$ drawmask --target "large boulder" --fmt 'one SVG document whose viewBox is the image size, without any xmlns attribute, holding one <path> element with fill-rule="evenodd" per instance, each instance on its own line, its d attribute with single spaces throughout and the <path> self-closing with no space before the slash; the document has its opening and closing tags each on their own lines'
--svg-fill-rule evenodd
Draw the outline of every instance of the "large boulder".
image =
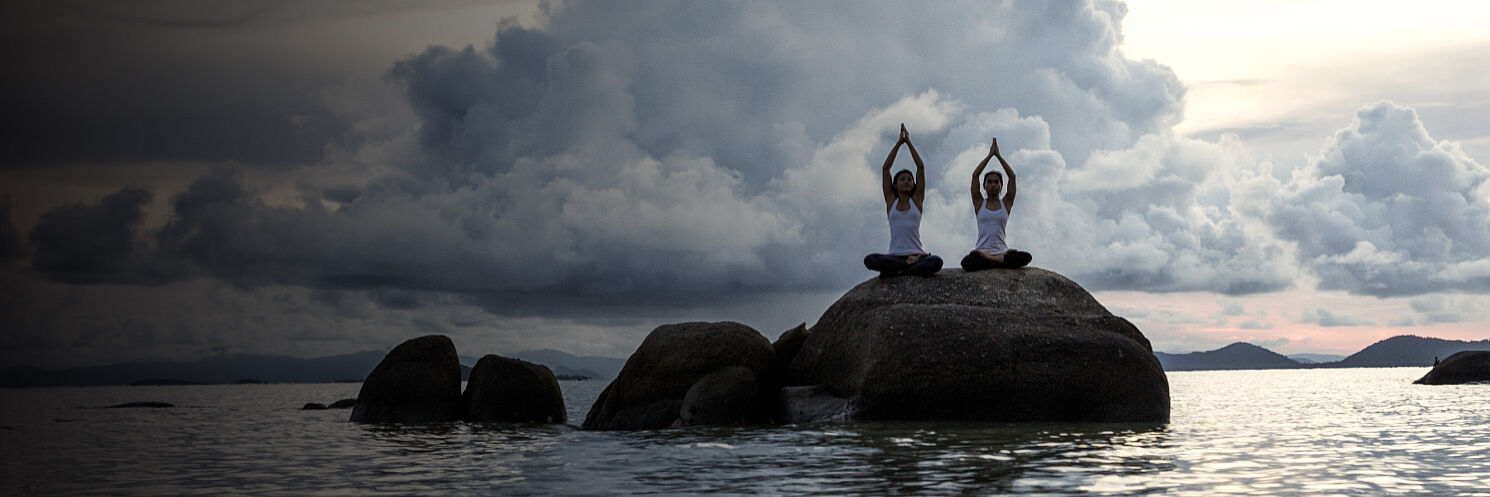
<svg viewBox="0 0 1490 497">
<path fill-rule="evenodd" d="M 1439 385 L 1490 382 L 1490 351 L 1461 351 L 1451 355 L 1442 361 L 1437 363 L 1426 375 L 1414 382 L 1416 384 Z"/>
<path fill-rule="evenodd" d="M 832 305 L 807 335 L 787 374 L 788 385 L 816 387 L 784 390 L 782 412 L 795 413 L 786 423 L 837 420 L 923 420 L 1167 422 L 1170 409 L 1167 379 L 1146 338 L 1129 321 L 1113 315 L 1080 286 L 1056 273 L 1034 268 L 1014 270 L 997 269 L 970 273 L 948 268 L 929 278 L 872 279 L 859 284 Z"/>
<path fill-rule="evenodd" d="M 426 423 L 458 420 L 461 415 L 461 369 L 455 347 L 448 337 L 441 335 L 430 335 L 409 340 L 394 348 L 375 368 L 364 381 L 351 414 L 350 421 L 365 423 Z"/>
<path fill-rule="evenodd" d="M 544 423 L 563 423 L 568 419 L 560 388 L 553 373 L 545 366 L 495 355 L 486 355 L 480 359 L 471 371 L 463 399 L 466 407 L 465 420 L 481 422 Z"/>
<path fill-rule="evenodd" d="M 768 417 L 774 403 L 775 378 L 772 368 L 774 353 L 771 343 L 753 328 L 734 322 L 692 323 L 662 325 L 652 331 L 627 361 L 618 375 L 601 393 L 582 424 L 585 429 L 600 430 L 654 429 L 697 424 L 735 424 L 764 422 Z"/>
</svg>

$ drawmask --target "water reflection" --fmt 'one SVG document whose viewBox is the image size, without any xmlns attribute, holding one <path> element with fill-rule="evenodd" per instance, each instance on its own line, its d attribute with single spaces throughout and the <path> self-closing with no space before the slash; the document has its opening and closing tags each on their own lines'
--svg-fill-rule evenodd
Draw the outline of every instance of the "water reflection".
<svg viewBox="0 0 1490 497">
<path fill-rule="evenodd" d="M 619 440 L 639 454 L 644 450 L 654 464 L 634 475 L 632 482 L 659 492 L 682 491 L 899 495 L 1027 492 L 1080 493 L 1097 488 L 1118 488 L 1176 468 L 1167 450 L 1172 444 L 1165 425 L 908 423 L 865 423 L 848 425 L 741 429 L 707 428 L 629 433 Z"/>
<path fill-rule="evenodd" d="M 1173 468 L 1173 462 L 1155 453 L 1156 446 L 1166 443 L 1166 433 L 1163 425 L 1074 425 L 1008 424 L 988 425 L 948 423 L 908 426 L 901 424 L 877 424 L 855 425 L 849 437 L 834 437 L 834 443 L 853 443 L 870 449 L 862 459 L 868 485 L 853 490 L 885 494 L 1046 492 L 1053 493 L 1079 490 L 1090 477 L 1118 475 L 1149 475 Z"/>
<path fill-rule="evenodd" d="M 0 425 L 15 429 L 0 430 L 0 495 L 632 495 L 765 494 L 770 495 L 1163 494 L 1186 496 L 1247 495 L 1490 495 L 1484 483 L 1490 479 L 1490 387 L 1424 387 L 1410 384 L 1422 370 L 1304 370 L 1179 373 L 1170 376 L 1175 413 L 1169 425 L 902 423 L 687 429 L 631 432 L 585 432 L 569 426 L 454 423 L 426 425 L 366 425 L 346 422 L 346 411 L 301 411 L 305 399 L 345 398 L 357 385 L 179 387 L 0 390 Z M 117 410 L 77 408 L 142 399 L 172 402 L 183 409 Z M 587 408 L 598 391 L 565 385 L 566 403 L 573 413 Z"/>
</svg>

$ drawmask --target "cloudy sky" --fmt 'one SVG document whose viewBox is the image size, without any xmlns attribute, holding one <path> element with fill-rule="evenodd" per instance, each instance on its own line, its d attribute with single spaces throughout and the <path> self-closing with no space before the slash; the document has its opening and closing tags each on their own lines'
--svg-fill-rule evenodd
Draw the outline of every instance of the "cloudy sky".
<svg viewBox="0 0 1490 497">
<path fill-rule="evenodd" d="M 554 348 L 574 353 L 624 357 L 659 323 L 735 319 L 771 337 L 818 316 L 839 295 L 869 275 L 859 261 L 888 243 L 876 170 L 904 122 L 929 167 L 923 236 L 926 247 L 953 262 L 972 246 L 976 229 L 964 185 L 994 135 L 1019 175 L 1021 195 L 1008 231 L 1011 245 L 1034 253 L 1035 265 L 1067 275 L 1142 329 L 1160 351 L 1189 352 L 1246 340 L 1285 353 L 1348 353 L 1398 333 L 1478 340 L 1490 335 L 1490 35 L 1476 21 L 1490 18 L 1490 3 L 1438 1 L 1414 4 L 1314 1 L 786 2 L 189 1 L 6 3 L 3 54 L 14 66 L 2 84 L 5 144 L 0 163 L 0 364 L 56 367 L 244 353 L 314 356 L 383 349 L 423 333 L 449 334 L 465 356 Z"/>
</svg>

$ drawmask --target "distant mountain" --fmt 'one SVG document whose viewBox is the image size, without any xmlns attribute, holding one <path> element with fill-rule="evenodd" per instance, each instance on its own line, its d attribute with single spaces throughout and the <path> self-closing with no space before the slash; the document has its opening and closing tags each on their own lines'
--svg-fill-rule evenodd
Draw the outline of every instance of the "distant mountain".
<svg viewBox="0 0 1490 497">
<path fill-rule="evenodd" d="M 1238 342 L 1216 350 L 1183 354 L 1171 354 L 1160 352 L 1154 352 L 1165 370 L 1174 371 L 1199 370 L 1279 369 L 1306 367 L 1302 364 L 1270 350 L 1248 343 Z"/>
<path fill-rule="evenodd" d="M 1300 368 L 1401 367 L 1433 366 L 1435 358 L 1441 359 L 1460 351 L 1469 350 L 1490 350 L 1490 340 L 1473 341 L 1451 340 L 1405 335 L 1390 338 L 1375 343 L 1348 357 L 1322 354 L 1303 354 L 1284 356 L 1261 347 L 1245 343 L 1235 343 L 1217 350 L 1184 354 L 1154 353 L 1166 371 L 1196 370 L 1261 369 Z"/>
<path fill-rule="evenodd" d="M 1393 367 L 1432 366 L 1435 358 L 1446 358 L 1456 352 L 1467 350 L 1490 350 L 1490 340 L 1473 341 L 1449 340 L 1408 335 L 1390 337 L 1373 344 L 1337 362 L 1327 364 L 1326 367 Z"/>
<path fill-rule="evenodd" d="M 1303 364 L 1319 364 L 1324 363 L 1337 362 L 1345 358 L 1345 356 L 1328 354 L 1296 354 L 1287 356 L 1288 358 L 1299 362 Z"/>
<path fill-rule="evenodd" d="M 551 349 L 543 349 L 516 353 L 514 357 L 530 362 L 542 364 L 551 368 L 557 376 L 562 374 L 588 376 L 592 378 L 615 378 L 625 363 L 625 359 L 599 356 L 576 356 L 569 353 Z"/>
<path fill-rule="evenodd" d="M 210 384 L 240 383 L 249 380 L 275 383 L 290 382 L 316 382 L 361 381 L 386 356 L 386 351 L 370 351 L 311 359 L 303 359 L 280 356 L 261 356 L 247 355 L 209 358 L 188 362 L 141 362 L 56 370 L 17 367 L 0 369 L 0 387 L 127 385 L 142 381 L 157 382 L 180 382 Z"/>
</svg>

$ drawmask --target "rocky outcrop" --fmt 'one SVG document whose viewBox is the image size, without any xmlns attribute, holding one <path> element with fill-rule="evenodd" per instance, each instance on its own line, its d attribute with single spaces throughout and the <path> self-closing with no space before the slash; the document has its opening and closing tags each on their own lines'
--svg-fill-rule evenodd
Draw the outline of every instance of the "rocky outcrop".
<svg viewBox="0 0 1490 497">
<path fill-rule="evenodd" d="M 1414 382 L 1415 384 L 1442 385 L 1490 382 L 1490 351 L 1462 351 L 1453 354 L 1438 363 L 1424 376 Z"/>
<path fill-rule="evenodd" d="M 553 423 L 563 423 L 568 419 L 560 388 L 554 375 L 548 367 L 519 360 L 493 355 L 486 355 L 480 359 L 472 370 L 463 398 L 465 405 L 465 420 L 478 422 Z"/>
<path fill-rule="evenodd" d="M 653 429 L 696 424 L 739 424 L 765 422 L 773 408 L 776 382 L 772 370 L 775 355 L 771 343 L 757 331 L 740 323 L 726 322 L 711 323 L 694 322 L 660 326 L 650 333 L 615 378 L 599 396 L 583 423 L 584 429 L 603 430 Z"/>
<path fill-rule="evenodd" d="M 461 369 L 455 347 L 448 337 L 440 335 L 430 335 L 409 340 L 396 347 L 380 362 L 363 383 L 349 421 L 367 423 L 422 423 L 452 421 L 461 417 Z"/>
<path fill-rule="evenodd" d="M 807 337 L 808 331 L 806 324 L 802 323 L 795 327 L 782 333 L 772 345 L 775 352 L 774 369 L 784 372 L 789 369 L 791 364 Z"/>
<path fill-rule="evenodd" d="M 871 279 L 855 287 L 831 306 L 806 336 L 786 373 L 788 384 L 799 388 L 783 390 L 781 411 L 792 415 L 788 422 L 839 420 L 933 420 L 1163 422 L 1170 416 L 1167 379 L 1146 338 L 1129 322 L 1110 313 L 1079 285 L 1053 272 L 1028 268 L 967 273 L 953 268 L 928 278 Z"/>
</svg>

